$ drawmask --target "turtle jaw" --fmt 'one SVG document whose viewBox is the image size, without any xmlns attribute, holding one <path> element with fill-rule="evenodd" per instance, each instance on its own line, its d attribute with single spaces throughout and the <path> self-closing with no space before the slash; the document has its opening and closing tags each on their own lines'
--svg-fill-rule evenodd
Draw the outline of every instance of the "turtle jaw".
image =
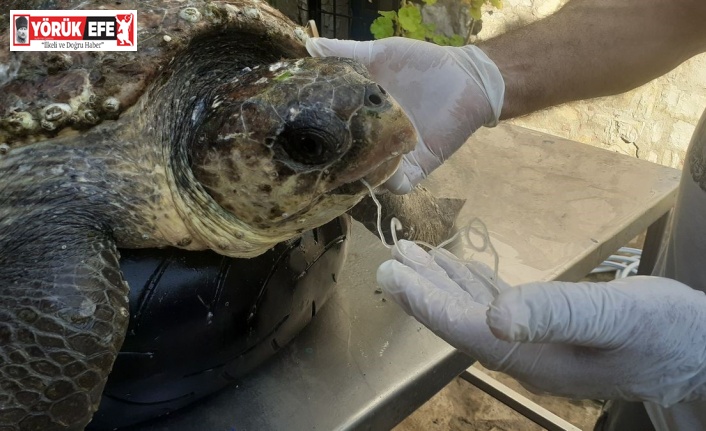
<svg viewBox="0 0 706 431">
<path fill-rule="evenodd" d="M 369 192 L 368 187 L 364 184 L 366 183 L 373 189 L 381 185 L 394 174 L 394 173 L 400 165 L 402 160 L 402 156 L 400 156 L 383 163 L 365 175 L 359 180 L 344 184 L 330 191 L 329 194 L 340 195 L 350 195 L 348 196 L 358 195 L 362 196 Z"/>
</svg>

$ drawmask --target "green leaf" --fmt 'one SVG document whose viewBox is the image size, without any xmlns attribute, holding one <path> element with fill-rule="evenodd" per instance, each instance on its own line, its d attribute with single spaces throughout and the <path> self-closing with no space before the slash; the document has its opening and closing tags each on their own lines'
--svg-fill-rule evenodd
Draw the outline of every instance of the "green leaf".
<svg viewBox="0 0 706 431">
<path fill-rule="evenodd" d="M 398 16 L 399 22 L 402 28 L 408 32 L 412 32 L 417 31 L 422 21 L 422 17 L 420 12 L 415 6 L 411 5 L 407 5 L 399 9 Z"/>
<path fill-rule="evenodd" d="M 415 30 L 410 32 L 407 32 L 406 37 L 413 39 L 420 40 L 425 40 L 426 32 L 424 28 L 420 27 Z"/>
<path fill-rule="evenodd" d="M 469 13 L 472 19 L 473 18 L 475 20 L 479 20 L 482 18 L 481 14 L 481 10 L 480 8 L 476 8 L 473 7 L 469 8 Z"/>
<path fill-rule="evenodd" d="M 435 30 L 435 25 L 431 24 L 422 24 L 422 29 L 423 27 L 425 35 L 424 39 L 427 40 L 433 40 L 433 39 L 437 34 Z"/>
<path fill-rule="evenodd" d="M 465 36 L 457 35 L 449 37 L 442 34 L 436 34 L 436 25 L 424 22 L 418 5 L 422 2 L 426 5 L 436 5 L 439 0 L 423 0 L 414 2 L 410 0 L 402 0 L 400 10 L 384 11 L 378 11 L 380 16 L 372 23 L 370 30 L 376 40 L 396 35 L 421 40 L 428 40 L 440 45 L 463 46 L 466 42 Z M 491 5 L 498 9 L 503 7 L 503 0 L 461 0 L 462 3 L 468 6 L 468 12 L 474 23 L 474 34 L 480 31 L 482 23 L 482 11 L 485 5 Z"/>
<path fill-rule="evenodd" d="M 449 45 L 449 38 L 441 34 L 436 34 L 431 38 L 432 42 L 433 42 L 439 45 Z"/>
<path fill-rule="evenodd" d="M 448 44 L 452 46 L 463 46 L 465 43 L 465 38 L 457 34 L 455 34 L 449 38 L 449 40 Z"/>
<path fill-rule="evenodd" d="M 392 19 L 382 16 L 375 19 L 370 26 L 370 30 L 375 39 L 382 39 L 388 37 L 394 36 L 394 27 Z"/>
<path fill-rule="evenodd" d="M 384 17 L 388 18 L 393 21 L 397 19 L 397 13 L 394 11 L 378 11 L 379 14 Z"/>
</svg>

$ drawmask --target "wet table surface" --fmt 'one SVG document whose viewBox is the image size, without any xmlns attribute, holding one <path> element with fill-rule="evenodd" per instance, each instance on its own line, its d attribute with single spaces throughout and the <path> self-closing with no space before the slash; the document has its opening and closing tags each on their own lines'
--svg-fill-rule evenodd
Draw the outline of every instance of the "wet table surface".
<svg viewBox="0 0 706 431">
<path fill-rule="evenodd" d="M 376 291 L 375 271 L 390 255 L 377 238 L 357 223 L 353 223 L 347 261 L 334 295 L 301 334 L 273 358 L 243 380 L 199 404 L 157 422 L 132 429 L 156 431 L 198 431 L 390 429 L 472 364 L 472 359 L 452 348 Z M 499 275 L 511 284 L 540 280 L 577 280 L 667 212 L 674 203 L 680 171 L 515 126 L 505 125 L 480 131 L 424 184 L 438 196 L 466 200 L 456 223 L 460 226 L 476 216 L 485 222 L 500 257 Z M 488 254 L 475 254 L 467 247 L 454 252 L 492 264 L 493 258 Z"/>
</svg>

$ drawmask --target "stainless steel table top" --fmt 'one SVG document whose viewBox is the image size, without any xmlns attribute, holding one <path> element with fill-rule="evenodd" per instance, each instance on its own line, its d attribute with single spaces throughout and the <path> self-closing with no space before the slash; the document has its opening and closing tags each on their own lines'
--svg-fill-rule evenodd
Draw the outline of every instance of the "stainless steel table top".
<svg viewBox="0 0 706 431">
<path fill-rule="evenodd" d="M 239 382 L 193 407 L 135 429 L 161 431 L 198 431 L 389 429 L 423 403 L 472 363 L 471 359 L 453 349 L 376 291 L 375 270 L 390 255 L 376 237 L 354 222 L 348 259 L 335 293 L 307 328 L 274 358 Z M 654 222 L 674 204 L 679 171 L 511 125 L 502 125 L 493 129 L 484 129 L 427 180 L 426 185 L 439 196 L 467 199 L 457 224 L 479 217 L 488 227 L 493 242 L 500 255 L 500 275 L 511 284 L 550 279 L 577 280 L 617 249 Z M 470 249 L 456 249 L 459 254 L 492 263 L 490 254 L 473 254 Z"/>
</svg>

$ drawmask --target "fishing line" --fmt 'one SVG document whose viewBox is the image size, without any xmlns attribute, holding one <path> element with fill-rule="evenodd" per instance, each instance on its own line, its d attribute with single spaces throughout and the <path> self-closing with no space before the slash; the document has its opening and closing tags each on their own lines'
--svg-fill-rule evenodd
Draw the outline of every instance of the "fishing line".
<svg viewBox="0 0 706 431">
<path fill-rule="evenodd" d="M 453 236 L 436 246 L 422 241 L 412 241 L 418 245 L 433 250 L 437 251 L 459 239 L 463 240 L 465 238 L 472 249 L 480 253 L 490 251 L 494 259 L 494 276 L 490 284 L 496 289 L 496 294 L 501 293 L 495 282 L 498 278 L 499 260 L 499 256 L 491 241 L 487 227 L 480 219 L 476 217 L 456 232 Z M 376 221 L 378 234 L 383 245 L 389 249 L 396 247 L 398 251 L 404 258 L 421 266 L 429 266 L 429 262 L 420 262 L 406 255 L 398 245 L 397 232 L 403 229 L 402 223 L 395 217 L 391 218 L 390 228 L 393 244 L 391 245 L 386 242 L 382 229 L 382 205 L 377 198 L 372 188 L 365 180 L 361 180 L 369 192 L 371 197 L 377 208 L 377 219 Z M 472 262 L 469 260 L 463 260 L 452 254 L 449 257 L 447 253 L 448 257 L 461 264 L 465 265 Z M 477 235 L 482 241 L 480 245 L 476 245 L 473 240 L 471 234 Z"/>
</svg>

